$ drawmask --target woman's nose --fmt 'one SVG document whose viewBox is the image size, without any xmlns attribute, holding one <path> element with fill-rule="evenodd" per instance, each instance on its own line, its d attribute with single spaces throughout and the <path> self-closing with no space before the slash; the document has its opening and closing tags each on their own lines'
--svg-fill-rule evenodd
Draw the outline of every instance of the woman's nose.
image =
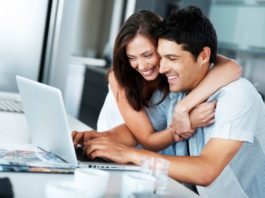
<svg viewBox="0 0 265 198">
<path fill-rule="evenodd" d="M 145 69 L 147 65 L 146 62 L 140 59 L 138 62 L 138 69 L 141 70 Z"/>
</svg>

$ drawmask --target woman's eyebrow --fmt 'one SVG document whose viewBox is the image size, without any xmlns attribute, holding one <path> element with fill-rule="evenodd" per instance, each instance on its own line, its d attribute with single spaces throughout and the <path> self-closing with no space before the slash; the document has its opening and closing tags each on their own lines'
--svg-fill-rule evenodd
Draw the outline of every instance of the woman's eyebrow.
<svg viewBox="0 0 265 198">
<path fill-rule="evenodd" d="M 153 50 L 149 50 L 147 51 L 146 51 L 140 54 L 153 53 Z"/>
</svg>

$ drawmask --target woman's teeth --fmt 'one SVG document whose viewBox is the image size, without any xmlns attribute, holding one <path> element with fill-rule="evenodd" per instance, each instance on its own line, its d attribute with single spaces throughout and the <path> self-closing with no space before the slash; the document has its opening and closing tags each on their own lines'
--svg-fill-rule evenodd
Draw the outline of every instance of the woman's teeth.
<svg viewBox="0 0 265 198">
<path fill-rule="evenodd" d="M 151 75 L 153 70 L 151 68 L 150 70 L 144 71 L 142 72 L 144 76 L 146 76 Z"/>
</svg>

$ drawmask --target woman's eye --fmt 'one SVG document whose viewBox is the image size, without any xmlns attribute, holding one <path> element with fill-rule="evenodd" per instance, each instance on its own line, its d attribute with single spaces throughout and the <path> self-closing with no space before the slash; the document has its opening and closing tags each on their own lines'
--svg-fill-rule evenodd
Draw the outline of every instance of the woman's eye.
<svg viewBox="0 0 265 198">
<path fill-rule="evenodd" d="M 143 56 L 147 58 L 152 57 L 153 54 L 146 54 Z"/>
<path fill-rule="evenodd" d="M 128 57 L 128 60 L 131 61 L 135 59 L 134 57 Z"/>
</svg>

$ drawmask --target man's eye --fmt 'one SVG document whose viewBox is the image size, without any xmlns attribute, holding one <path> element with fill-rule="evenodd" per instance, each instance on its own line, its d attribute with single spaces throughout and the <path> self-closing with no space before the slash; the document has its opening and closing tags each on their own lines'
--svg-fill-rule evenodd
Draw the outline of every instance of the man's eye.
<svg viewBox="0 0 265 198">
<path fill-rule="evenodd" d="M 168 59 L 171 61 L 176 61 L 177 59 L 178 58 L 174 57 L 169 56 Z"/>
</svg>

